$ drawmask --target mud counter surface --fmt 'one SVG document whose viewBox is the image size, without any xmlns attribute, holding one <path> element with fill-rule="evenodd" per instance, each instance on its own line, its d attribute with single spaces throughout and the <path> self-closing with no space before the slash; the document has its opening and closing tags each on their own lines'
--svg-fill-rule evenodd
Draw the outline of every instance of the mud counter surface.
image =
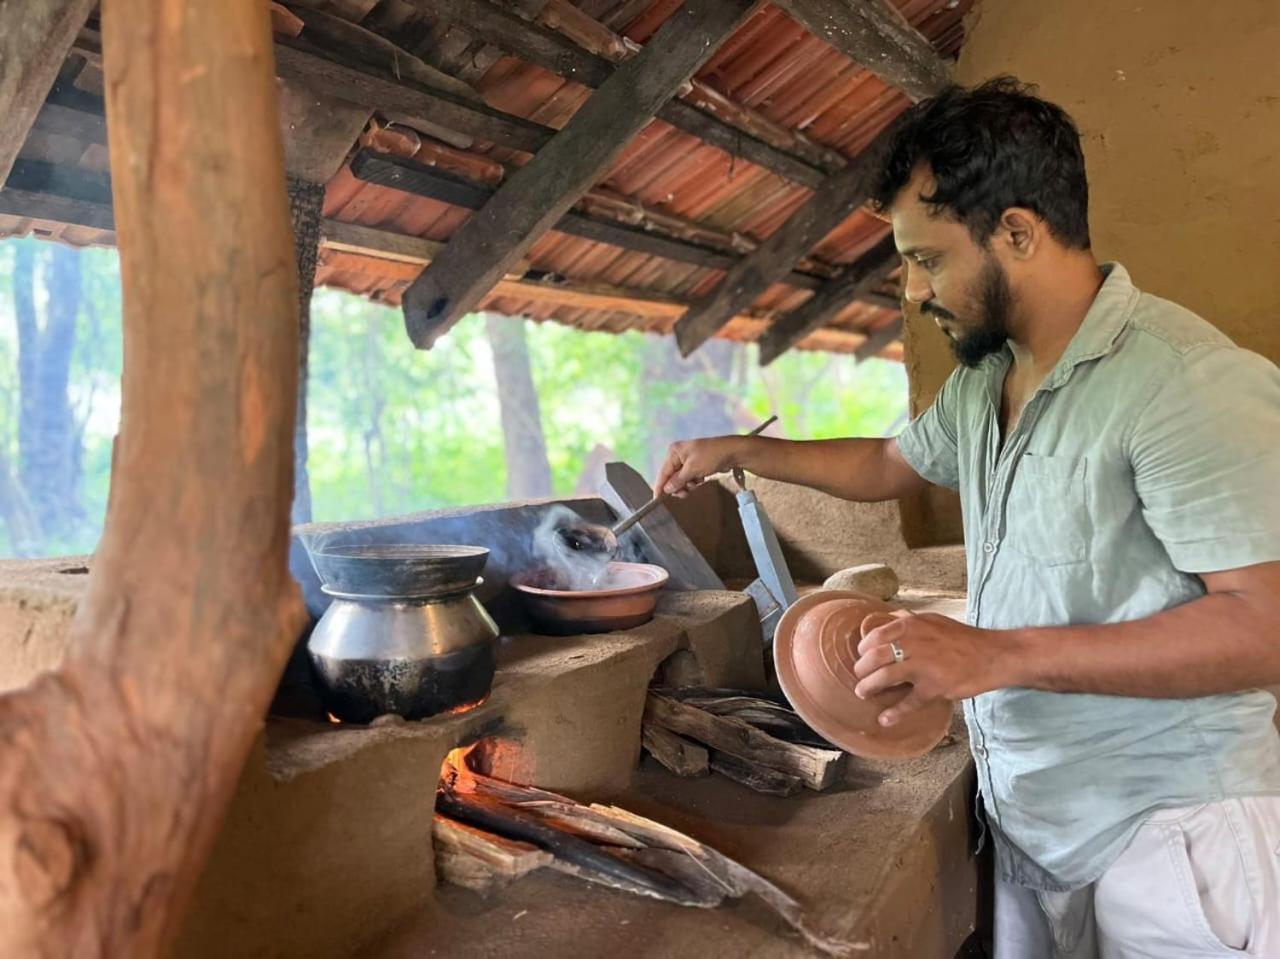
<svg viewBox="0 0 1280 959">
<path fill-rule="evenodd" d="M 851 956 L 950 958 L 972 929 L 977 901 L 977 864 L 971 853 L 972 770 L 961 722 L 954 722 L 955 741 L 918 760 L 896 763 L 852 760 L 844 783 L 827 792 L 780 798 L 757 794 L 717 775 L 691 780 L 675 778 L 646 756 L 630 789 L 616 804 L 672 826 L 718 848 L 781 886 L 808 907 L 818 929 L 864 945 Z M 438 885 L 434 906 L 361 956 L 412 959 L 428 956 L 505 957 L 582 957 L 612 955 L 656 957 L 773 957 L 819 955 L 753 897 L 712 910 L 688 909 L 620 893 L 542 869 L 486 897 L 451 885 Z"/>
</svg>

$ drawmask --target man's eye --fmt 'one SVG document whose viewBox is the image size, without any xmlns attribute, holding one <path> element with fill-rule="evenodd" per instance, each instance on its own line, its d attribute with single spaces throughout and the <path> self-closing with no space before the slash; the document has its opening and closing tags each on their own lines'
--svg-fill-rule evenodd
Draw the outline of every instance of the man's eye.
<svg viewBox="0 0 1280 959">
<path fill-rule="evenodd" d="M 939 257 L 934 256 L 932 257 L 926 257 L 918 260 L 919 265 L 921 266 L 929 272 L 933 272 L 938 264 Z"/>
</svg>

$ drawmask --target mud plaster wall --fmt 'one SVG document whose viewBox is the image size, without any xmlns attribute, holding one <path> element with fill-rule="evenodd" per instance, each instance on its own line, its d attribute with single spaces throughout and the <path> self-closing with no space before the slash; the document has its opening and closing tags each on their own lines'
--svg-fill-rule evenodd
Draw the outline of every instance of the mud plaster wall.
<svg viewBox="0 0 1280 959">
<path fill-rule="evenodd" d="M 964 553 L 960 548 L 910 549 L 903 538 L 898 503 L 850 503 L 808 488 L 753 477 L 749 482 L 774 527 L 790 571 L 798 582 L 819 583 L 842 568 L 869 563 L 885 563 L 893 567 L 905 585 L 917 588 L 961 592 L 965 587 Z M 668 504 L 678 523 L 723 579 L 728 581 L 749 580 L 757 575 L 742 528 L 731 482 L 724 480 L 707 484 L 686 499 Z"/>
<path fill-rule="evenodd" d="M 1280 45 L 1280 21 L 1275 0 L 1238 0 L 1218 6 L 1184 0 L 1122 5 L 1099 0 L 982 0 L 971 16 L 955 79 L 969 85 L 1004 71 L 1039 85 L 1041 94 L 1068 109 L 1081 129 L 1091 192 L 1090 216 L 1094 249 L 1099 259 L 1123 262 L 1140 288 L 1180 303 L 1205 317 L 1242 345 L 1280 363 L 1280 215 L 1280 73 L 1275 66 L 1275 51 Z M 943 337 L 931 323 L 909 316 L 906 349 L 913 413 L 927 405 L 953 366 Z"/>
</svg>

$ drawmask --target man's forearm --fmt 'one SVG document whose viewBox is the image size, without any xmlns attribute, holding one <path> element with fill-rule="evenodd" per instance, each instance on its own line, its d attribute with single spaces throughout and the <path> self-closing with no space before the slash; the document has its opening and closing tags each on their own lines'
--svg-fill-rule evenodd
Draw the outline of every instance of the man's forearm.
<svg viewBox="0 0 1280 959">
<path fill-rule="evenodd" d="M 1189 698 L 1280 684 L 1280 637 L 1273 600 L 1232 592 L 1215 593 L 1140 620 L 1114 624 L 1041 628 L 1001 631 L 993 687 L 1018 686 L 1061 692 L 1106 694 L 1154 698 Z"/>
<path fill-rule="evenodd" d="M 744 469 L 758 476 L 813 488 L 844 499 L 869 502 L 898 498 L 924 486 L 925 482 L 913 473 L 897 453 L 892 439 L 864 438 L 794 441 L 771 438 L 753 438 L 744 444 L 739 463 Z"/>
</svg>

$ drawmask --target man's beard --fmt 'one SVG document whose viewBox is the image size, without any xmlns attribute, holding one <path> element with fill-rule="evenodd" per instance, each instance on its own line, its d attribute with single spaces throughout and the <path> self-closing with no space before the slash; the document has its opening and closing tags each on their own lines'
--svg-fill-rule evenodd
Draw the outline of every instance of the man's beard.
<svg viewBox="0 0 1280 959">
<path fill-rule="evenodd" d="M 1009 338 L 1008 325 L 1013 305 L 1013 293 L 1006 274 L 997 260 L 989 255 L 977 280 L 976 310 L 982 318 L 980 325 L 963 330 L 951 338 L 951 347 L 956 360 L 967 367 L 976 367 L 985 358 L 1001 351 Z M 954 320 L 956 315 L 927 301 L 922 308 L 922 312 Z"/>
</svg>

